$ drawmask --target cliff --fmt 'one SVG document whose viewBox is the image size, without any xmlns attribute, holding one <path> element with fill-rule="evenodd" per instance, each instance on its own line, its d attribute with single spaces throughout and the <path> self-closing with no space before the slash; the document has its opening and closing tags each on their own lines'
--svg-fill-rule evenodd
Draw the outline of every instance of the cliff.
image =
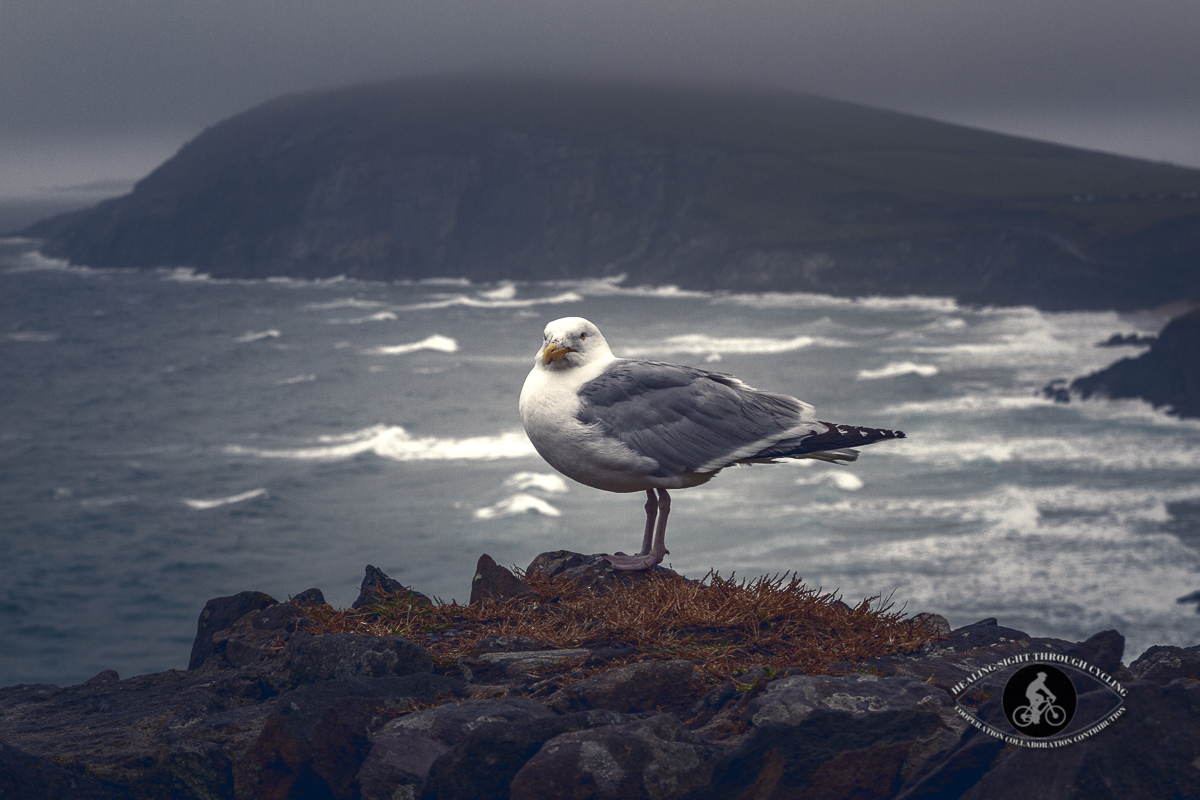
<svg viewBox="0 0 1200 800">
<path fill-rule="evenodd" d="M 207 129 L 120 199 L 37 223 L 21 233 L 45 239 L 45 253 L 96 266 L 188 266 L 220 277 L 351 277 L 388 280 L 457 275 L 479 280 L 537 280 L 627 274 L 629 282 L 754 291 L 809 291 L 848 295 L 950 295 L 975 304 L 1035 304 L 1043 308 L 1139 308 L 1200 296 L 1200 171 L 1077 150 L 815 97 L 772 91 L 743 92 L 506 79 L 427 78 L 283 97 Z"/>
</svg>

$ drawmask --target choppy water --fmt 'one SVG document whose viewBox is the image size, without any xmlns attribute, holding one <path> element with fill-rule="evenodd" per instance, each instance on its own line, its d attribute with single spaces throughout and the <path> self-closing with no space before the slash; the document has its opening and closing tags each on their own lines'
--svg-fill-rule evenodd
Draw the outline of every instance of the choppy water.
<svg viewBox="0 0 1200 800">
<path fill-rule="evenodd" d="M 76 683 L 108 667 L 127 675 L 185 666 L 197 616 L 207 598 L 257 588 L 281 599 L 317 585 L 335 606 L 351 603 L 367 562 L 428 594 L 465 600 L 478 554 L 522 566 L 544 549 L 627 550 L 640 542 L 642 497 L 602 493 L 561 479 L 535 455 L 520 428 L 515 401 L 547 320 L 582 315 L 599 324 L 618 355 L 647 356 L 728 371 L 761 388 L 792 393 L 816 405 L 823 420 L 905 429 L 910 439 L 866 447 L 858 464 L 731 468 L 705 487 L 675 493 L 668 543 L 674 568 L 697 578 L 711 569 L 746 576 L 789 570 L 852 601 L 881 593 L 915 611 L 939 611 L 958 626 L 989 615 L 1034 634 L 1078 639 L 1113 626 L 1128 636 L 1127 659 L 1150 645 L 1200 642 L 1200 614 L 1174 600 L 1200 587 L 1200 425 L 1165 415 L 1140 402 L 1051 404 L 1036 393 L 1049 379 L 1083 374 L 1139 349 L 1094 347 L 1115 332 L 1154 332 L 1160 320 L 1107 313 L 1045 313 L 1029 308 L 969 309 L 942 298 L 852 300 L 804 294 L 741 295 L 630 288 L 611 282 L 517 285 L 209 280 L 186 271 L 139 272 L 69 268 L 34 254 L 28 241 L 4 240 L 0 253 L 0 682 Z"/>
</svg>

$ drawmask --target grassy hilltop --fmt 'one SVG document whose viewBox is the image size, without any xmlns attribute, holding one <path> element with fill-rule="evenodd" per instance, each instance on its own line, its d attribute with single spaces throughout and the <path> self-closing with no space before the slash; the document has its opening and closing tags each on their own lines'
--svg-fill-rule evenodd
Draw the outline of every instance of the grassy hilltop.
<svg viewBox="0 0 1200 800">
<path fill-rule="evenodd" d="M 1010 137 L 817 97 L 772 91 L 721 91 L 633 85 L 503 79 L 426 78 L 284 97 L 222 122 L 198 136 L 122 198 L 36 224 L 23 233 L 45 238 L 47 252 L 94 266 L 187 266 L 225 276 L 348 276 L 390 279 L 451 275 L 483 280 L 628 275 L 631 283 L 674 283 L 690 287 L 892 295 L 914 293 L 950 295 L 975 303 L 1031 303 L 1044 308 L 1137 308 L 1200 297 L 1200 171 Z"/>
</svg>

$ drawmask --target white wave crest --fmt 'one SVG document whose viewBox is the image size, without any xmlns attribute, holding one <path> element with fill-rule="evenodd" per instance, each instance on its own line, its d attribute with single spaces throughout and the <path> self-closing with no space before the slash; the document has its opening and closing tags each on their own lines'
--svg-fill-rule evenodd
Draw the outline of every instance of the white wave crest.
<svg viewBox="0 0 1200 800">
<path fill-rule="evenodd" d="M 435 310 L 458 306 L 487 309 L 504 308 L 525 308 L 540 305 L 581 302 L 584 298 L 579 293 L 571 291 L 548 297 L 521 299 L 505 296 L 509 294 L 509 289 L 505 287 L 497 290 L 481 292 L 476 296 L 462 294 L 444 297 L 434 300 L 401 306 L 395 310 L 404 311 Z M 516 295 L 514 287 L 512 294 Z"/>
<path fill-rule="evenodd" d="M 552 494 L 567 493 L 569 489 L 564 479 L 558 475 L 553 473 L 518 472 L 506 479 L 503 485 L 520 490 L 524 490 L 533 488 Z"/>
<path fill-rule="evenodd" d="M 377 321 L 393 321 L 397 319 L 397 315 L 389 311 L 385 311 L 361 317 L 342 319 L 333 319 L 327 320 L 331 324 L 360 324 Z"/>
<path fill-rule="evenodd" d="M 483 520 L 534 512 L 547 516 L 554 517 L 561 517 L 561 512 L 543 499 L 524 493 L 519 493 L 488 507 L 478 509 L 474 511 L 474 518 Z"/>
<path fill-rule="evenodd" d="M 52 332 L 18 331 L 6 335 L 5 338 L 11 341 L 20 342 L 24 342 L 39 343 L 55 341 L 59 338 L 59 334 Z"/>
<path fill-rule="evenodd" d="M 346 460 L 363 453 L 373 453 L 382 458 L 397 461 L 492 460 L 522 458 L 537 454 L 523 431 L 514 431 L 491 436 L 483 436 L 458 439 L 431 437 L 414 437 L 401 426 L 376 425 L 365 429 L 342 435 L 320 436 L 313 445 L 288 449 L 254 448 L 232 445 L 225 448 L 225 452 L 236 455 L 303 460 L 328 461 Z"/>
<path fill-rule="evenodd" d="M 823 483 L 829 483 L 844 491 L 857 491 L 863 488 L 864 482 L 855 474 L 841 470 L 833 471 L 823 471 L 811 477 L 802 477 L 795 480 L 796 485 L 815 485 Z"/>
<path fill-rule="evenodd" d="M 258 488 L 237 495 L 221 498 L 207 500 L 187 499 L 183 499 L 182 503 L 195 510 L 206 510 L 226 505 L 239 503 L 256 498 L 266 496 L 268 491 L 264 488 Z"/>
<path fill-rule="evenodd" d="M 906 362 L 892 362 L 881 368 L 873 370 L 859 370 L 857 380 L 872 380 L 899 376 L 909 374 L 914 374 L 924 377 L 930 377 L 938 374 L 939 370 L 936 366 L 904 361 Z"/>
<path fill-rule="evenodd" d="M 6 271 L 11 274 L 27 272 L 52 271 L 64 271 L 77 272 L 82 274 L 96 272 L 93 268 L 82 266 L 72 266 L 67 260 L 47 257 L 37 250 L 30 250 L 19 254 L 15 257 L 16 265 Z M 12 242 L 14 239 L 6 239 L 5 242 Z"/>
<path fill-rule="evenodd" d="M 276 385 L 290 385 L 315 381 L 316 377 L 315 374 L 309 374 L 307 375 L 299 375 L 289 378 L 276 381 Z"/>
<path fill-rule="evenodd" d="M 378 308 L 386 304 L 381 301 L 364 300 L 357 298 L 343 298 L 321 303 L 311 303 L 301 306 L 301 310 L 334 310 L 347 308 L 364 309 L 371 309 Z"/>
<path fill-rule="evenodd" d="M 928 311 L 946 314 L 958 313 L 960 307 L 954 298 L 923 296 L 888 297 L 876 296 L 851 298 L 811 293 L 739 293 L 713 297 L 712 303 L 717 304 L 726 303 L 759 309 L 793 308 L 798 309 L 841 308 L 859 308 L 880 311 Z"/>
<path fill-rule="evenodd" d="M 268 338 L 278 338 L 282 335 L 280 331 L 275 329 L 255 332 L 250 330 L 234 340 L 239 343 L 248 343 Z"/>
<path fill-rule="evenodd" d="M 391 346 L 383 346 L 363 351 L 368 355 L 401 355 L 423 350 L 431 350 L 448 353 L 457 352 L 459 348 L 456 340 L 445 336 L 434 334 L 421 341 L 407 344 Z"/>
<path fill-rule="evenodd" d="M 850 344 L 839 340 L 802 335 L 787 339 L 777 339 L 761 337 L 745 337 L 717 338 L 702 334 L 687 334 L 670 337 L 647 345 L 622 348 L 624 356 L 648 356 L 685 353 L 694 355 L 731 353 L 744 354 L 772 354 L 792 351 L 814 346 L 831 347 L 844 347 Z"/>
</svg>

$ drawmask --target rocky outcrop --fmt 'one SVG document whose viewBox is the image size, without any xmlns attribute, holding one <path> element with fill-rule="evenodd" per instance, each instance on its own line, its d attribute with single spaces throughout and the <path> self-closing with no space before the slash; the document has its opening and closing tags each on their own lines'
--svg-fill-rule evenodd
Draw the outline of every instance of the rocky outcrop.
<svg viewBox="0 0 1200 800">
<path fill-rule="evenodd" d="M 284 604 L 254 591 L 208 602 L 199 620 L 191 669 L 122 679 L 109 670 L 78 686 L 21 685 L 0 689 L 0 796 L 20 798 L 357 798 L 361 800 L 492 798 L 651 798 L 659 800 L 741 797 L 970 798 L 1200 797 L 1200 648 L 1154 647 L 1125 669 L 1121 634 L 1107 630 L 1079 643 L 1030 636 L 989 619 L 954 630 L 916 652 L 841 664 L 827 676 L 758 667 L 721 684 L 709 685 L 695 663 L 681 659 L 636 661 L 633 649 L 553 650 L 526 636 L 491 636 L 459 664 L 438 663 L 423 648 L 402 639 L 343 633 L 314 635 L 301 606 L 321 597 L 311 590 Z M 950 690 L 957 682 L 1005 658 L 1030 652 L 1078 658 L 1127 682 L 1123 715 L 1089 739 L 1048 751 L 1013 746 L 971 727 L 960 708 L 1002 727 L 1003 717 L 993 683 L 957 699 Z M 1110 714 L 1120 700 L 1099 681 L 1080 673 L 1078 709 L 1068 731 L 1080 731 Z M 573 553 L 540 556 L 549 568 L 578 569 Z M 391 579 L 371 568 L 370 585 L 386 587 Z M 945 620 L 926 614 L 912 623 L 940 627 Z M 579 665 L 602 668 L 589 678 Z"/>
<path fill-rule="evenodd" d="M 1136 358 L 1126 358 L 1102 370 L 1073 380 L 1067 388 L 1064 381 L 1046 388 L 1046 395 L 1066 403 L 1073 394 L 1085 399 L 1095 396 L 1111 398 L 1140 398 L 1182 417 L 1200 417 L 1200 333 L 1200 308 L 1168 322 L 1156 339 L 1150 343 L 1150 349 Z"/>
<path fill-rule="evenodd" d="M 814 97 L 774 91 L 706 91 L 664 87 L 478 78 L 417 79 L 282 98 L 212 126 L 138 184 L 131 194 L 30 226 L 22 234 L 45 239 L 45 252 L 96 267 L 189 267 L 221 277 L 351 277 L 388 280 L 450 276 L 489 281 L 628 276 L 631 282 L 741 291 L 807 291 L 846 295 L 934 295 L 993 305 L 1030 304 L 1050 309 L 1151 307 L 1200 295 L 1200 171 L 1067 148 Z"/>
</svg>

